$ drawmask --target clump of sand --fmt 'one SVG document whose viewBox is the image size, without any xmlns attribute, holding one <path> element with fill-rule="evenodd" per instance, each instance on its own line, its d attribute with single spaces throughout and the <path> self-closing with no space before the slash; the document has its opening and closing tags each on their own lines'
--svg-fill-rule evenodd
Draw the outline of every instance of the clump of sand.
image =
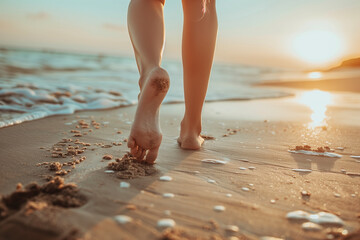
<svg viewBox="0 0 360 240">
<path fill-rule="evenodd" d="M 128 179 L 151 175 L 155 174 L 157 171 L 155 167 L 154 166 L 143 161 L 138 160 L 129 153 L 127 153 L 121 158 L 117 158 L 115 162 L 110 162 L 108 165 L 108 169 L 112 170 L 117 171 L 117 177 L 121 179 Z"/>
<path fill-rule="evenodd" d="M 9 195 L 0 197 L 0 222 L 10 216 L 20 211 L 25 210 L 26 215 L 30 214 L 36 210 L 40 210 L 49 206 L 54 206 L 64 208 L 70 208 L 79 207 L 83 205 L 87 202 L 87 198 L 81 194 L 75 184 L 65 184 L 63 178 L 57 176 L 55 177 L 47 183 L 41 186 L 35 183 L 29 183 L 24 189 L 20 183 L 14 192 Z"/>
<path fill-rule="evenodd" d="M 308 145 L 302 145 L 304 146 L 299 145 L 301 146 L 296 146 L 294 149 L 290 149 L 293 150 L 297 151 L 301 150 L 308 151 L 312 151 L 322 153 L 327 152 L 331 152 L 333 151 L 329 148 L 331 147 L 326 146 L 322 147 L 318 147 L 317 149 L 312 149 L 312 147 Z"/>
</svg>

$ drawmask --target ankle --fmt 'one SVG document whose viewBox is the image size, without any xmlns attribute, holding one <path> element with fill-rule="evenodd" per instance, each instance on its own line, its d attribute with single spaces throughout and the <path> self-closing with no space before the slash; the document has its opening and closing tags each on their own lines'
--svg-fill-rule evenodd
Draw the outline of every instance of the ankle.
<svg viewBox="0 0 360 240">
<path fill-rule="evenodd" d="M 155 69 L 160 68 L 160 66 L 154 65 L 155 66 L 150 66 L 142 69 L 140 72 L 140 76 L 138 84 L 139 84 L 140 89 L 142 89 L 142 88 L 145 84 L 149 74 Z"/>
<path fill-rule="evenodd" d="M 181 122 L 181 132 L 192 133 L 196 135 L 200 135 L 202 127 L 201 124 L 201 120 L 197 120 L 189 119 L 185 117 L 184 117 L 182 121 Z"/>
</svg>

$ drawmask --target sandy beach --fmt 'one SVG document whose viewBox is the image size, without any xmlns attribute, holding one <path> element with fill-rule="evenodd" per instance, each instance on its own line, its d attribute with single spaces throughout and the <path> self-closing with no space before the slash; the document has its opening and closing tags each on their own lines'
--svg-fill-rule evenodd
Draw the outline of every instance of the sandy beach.
<svg viewBox="0 0 360 240">
<path fill-rule="evenodd" d="M 329 118 L 327 127 L 309 129 L 311 110 L 305 106 L 295 103 L 292 97 L 274 99 L 243 101 L 212 102 L 205 105 L 203 119 L 203 134 L 216 138 L 207 140 L 200 151 L 187 151 L 180 149 L 176 142 L 179 126 L 184 108 L 183 104 L 164 104 L 161 110 L 161 125 L 164 136 L 159 155 L 151 175 L 128 179 L 118 179 L 119 173 L 109 171 L 108 164 L 127 153 L 126 142 L 136 106 L 98 111 L 82 111 L 72 115 L 54 116 L 0 129 L 0 153 L 1 157 L 0 180 L 0 194 L 9 201 L 4 206 L 4 199 L 0 206 L 0 239 L 206 239 L 359 239 L 360 195 L 360 161 L 352 156 L 360 156 L 360 116 L 358 108 L 330 107 L 327 112 Z M 313 214 L 324 212 L 335 214 L 341 222 L 302 225 L 306 220 L 295 221 L 286 217 L 288 212 L 300 210 Z M 288 152 L 299 145 L 309 145 L 314 149 L 327 146 L 342 157 L 315 156 Z M 37 195 L 32 195 L 17 183 L 24 185 L 37 181 Z M 57 172 L 65 180 L 65 185 L 57 178 L 53 178 L 59 168 L 66 171 Z M 9 208 L 10 202 L 15 202 L 17 196 L 21 199 L 17 207 Z M 60 168 L 55 165 L 48 165 L 52 162 L 60 162 Z M 9 197 L 16 190 L 19 195 Z M 215 164 L 206 159 L 218 160 Z M 51 186 L 57 187 L 52 191 L 48 190 Z"/>
</svg>

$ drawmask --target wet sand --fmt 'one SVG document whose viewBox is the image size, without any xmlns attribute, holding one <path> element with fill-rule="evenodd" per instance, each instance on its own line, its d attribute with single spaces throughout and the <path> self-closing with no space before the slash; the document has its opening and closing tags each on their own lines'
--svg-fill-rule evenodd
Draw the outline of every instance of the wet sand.
<svg viewBox="0 0 360 240">
<path fill-rule="evenodd" d="M 240 239 L 258 239 L 265 236 L 270 236 L 285 239 L 326 239 L 329 232 L 333 230 L 333 236 L 340 236 L 339 231 L 350 234 L 359 230 L 360 204 L 360 177 L 355 173 L 360 173 L 360 160 L 350 156 L 360 156 L 360 109 L 329 108 L 328 113 L 331 118 L 328 127 L 311 130 L 307 128 L 311 112 L 308 108 L 283 98 L 237 102 L 215 102 L 205 104 L 203 120 L 203 134 L 210 137 L 200 151 L 187 151 L 180 149 L 176 141 L 184 108 L 183 104 L 164 105 L 161 110 L 161 124 L 164 136 L 154 173 L 148 176 L 140 176 L 128 179 L 121 179 L 116 172 L 109 171 L 108 164 L 127 153 L 126 141 L 136 107 L 121 108 L 111 110 L 82 112 L 69 116 L 57 116 L 0 129 L 0 193 L 5 196 L 15 191 L 18 182 L 24 185 L 34 181 L 42 185 L 59 172 L 59 164 L 48 165 L 56 161 L 62 164 L 62 170 L 72 170 L 63 176 L 66 183 L 76 183 L 80 195 L 86 197 L 86 203 L 81 206 L 65 208 L 56 205 L 36 207 L 29 213 L 23 209 L 0 221 L 0 239 L 204 239 L 229 239 L 232 235 Z M 323 211 L 337 215 L 345 223 L 341 228 L 324 225 L 320 231 L 304 231 L 301 222 L 286 219 L 286 213 L 297 210 L 317 213 Z M 335 158 L 291 153 L 287 151 L 305 143 L 313 148 L 328 146 L 343 157 Z M 157 226 L 160 219 L 173 219 L 176 224 L 173 229 Z M 292 169 L 307 169 L 312 171 L 300 172 Z M 203 159 L 222 160 L 214 163 Z M 161 224 L 175 224 L 171 220 Z M 359 235 L 348 239 L 359 239 Z"/>
</svg>

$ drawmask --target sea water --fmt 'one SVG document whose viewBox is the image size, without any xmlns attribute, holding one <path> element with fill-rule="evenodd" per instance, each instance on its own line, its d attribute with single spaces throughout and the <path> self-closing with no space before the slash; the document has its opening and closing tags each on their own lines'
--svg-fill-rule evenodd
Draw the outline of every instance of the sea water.
<svg viewBox="0 0 360 240">
<path fill-rule="evenodd" d="M 76 54 L 0 48 L 0 127 L 4 127 L 49 116 L 56 115 L 72 114 L 77 111 L 82 110 L 108 109 L 136 104 L 139 91 L 138 82 L 139 75 L 135 61 L 133 57 L 126 57 Z M 214 63 L 206 101 L 233 100 L 243 100 L 287 96 L 288 94 L 282 91 L 265 88 L 255 88 L 250 85 L 259 80 L 259 76 L 267 71 L 273 71 L 272 69 L 221 64 Z M 171 78 L 171 86 L 163 103 L 184 102 L 183 89 L 182 66 L 180 61 L 163 60 L 163 67 L 168 71 Z"/>
</svg>

